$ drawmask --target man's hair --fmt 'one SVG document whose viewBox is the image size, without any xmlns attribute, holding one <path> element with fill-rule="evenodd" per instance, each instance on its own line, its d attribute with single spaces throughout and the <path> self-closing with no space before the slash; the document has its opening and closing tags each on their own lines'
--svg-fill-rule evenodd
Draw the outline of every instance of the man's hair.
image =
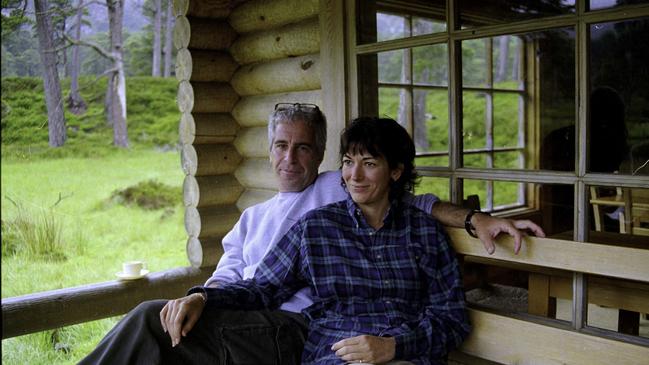
<svg viewBox="0 0 649 365">
<path fill-rule="evenodd" d="M 413 141 L 405 129 L 394 120 L 389 118 L 367 117 L 361 117 L 354 120 L 341 134 L 340 153 L 341 162 L 344 154 L 361 154 L 366 152 L 375 157 L 381 157 L 385 158 L 390 169 L 398 168 L 399 164 L 403 164 L 403 171 L 399 179 L 391 184 L 390 193 L 390 200 L 400 199 L 404 192 L 408 191 L 412 192 L 418 180 L 418 175 L 414 167 L 415 146 Z"/>
<path fill-rule="evenodd" d="M 269 116 L 268 133 L 269 149 L 272 150 L 277 125 L 281 123 L 289 123 L 302 122 L 312 129 L 314 136 L 314 148 L 316 155 L 323 158 L 326 146 L 327 132 L 326 118 L 317 106 L 310 104 L 302 104 L 298 103 L 286 104 L 277 104 L 273 113 Z"/>
</svg>

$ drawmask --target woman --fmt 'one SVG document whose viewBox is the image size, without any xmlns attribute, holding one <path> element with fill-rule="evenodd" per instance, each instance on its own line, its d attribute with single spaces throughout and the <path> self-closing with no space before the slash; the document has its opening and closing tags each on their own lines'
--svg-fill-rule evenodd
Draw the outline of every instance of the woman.
<svg viewBox="0 0 649 365">
<path fill-rule="evenodd" d="M 468 334 L 469 327 L 457 261 L 439 224 L 428 214 L 404 202 L 404 193 L 412 190 L 417 175 L 414 169 L 414 144 L 405 130 L 392 119 L 361 118 L 354 121 L 344 132 L 341 138 L 342 179 L 350 195 L 347 199 L 310 212 L 297 222 L 263 260 L 252 279 L 213 288 L 194 288 L 191 292 L 204 294 L 207 308 L 237 308 L 246 309 L 275 308 L 299 289 L 310 286 L 315 301 L 303 313 L 309 321 L 308 336 L 302 356 L 302 364 L 336 364 L 350 362 L 383 363 L 396 359 L 421 364 L 444 363 L 447 352 L 458 346 Z"/>
</svg>

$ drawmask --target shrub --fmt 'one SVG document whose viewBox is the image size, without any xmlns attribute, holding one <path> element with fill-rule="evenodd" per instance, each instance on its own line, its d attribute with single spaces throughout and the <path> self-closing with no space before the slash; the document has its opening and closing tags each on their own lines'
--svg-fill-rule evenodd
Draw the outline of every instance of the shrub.
<svg viewBox="0 0 649 365">
<path fill-rule="evenodd" d="M 128 187 L 124 189 L 114 191 L 111 195 L 110 200 L 116 203 L 130 206 L 134 205 L 147 210 L 153 210 L 174 207 L 179 201 L 179 197 L 182 196 L 178 188 L 172 187 L 168 185 L 161 183 L 154 179 L 141 182 L 133 186 Z"/>
<path fill-rule="evenodd" d="M 10 221 L 6 222 L 2 221 L 2 256 L 9 255 L 22 254 L 30 257 L 46 259 L 59 261 L 67 258 L 65 254 L 65 246 L 63 238 L 63 226 L 61 222 L 51 209 L 44 210 L 39 214 L 35 214 L 29 211 L 20 204 L 14 203 L 17 209 L 16 216 Z"/>
</svg>

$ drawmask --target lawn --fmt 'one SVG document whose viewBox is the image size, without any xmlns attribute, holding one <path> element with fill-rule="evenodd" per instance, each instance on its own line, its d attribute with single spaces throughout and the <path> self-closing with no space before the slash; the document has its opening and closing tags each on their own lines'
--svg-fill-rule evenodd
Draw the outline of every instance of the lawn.
<svg viewBox="0 0 649 365">
<path fill-rule="evenodd" d="M 121 270 L 121 262 L 134 259 L 145 260 L 151 272 L 188 265 L 185 250 L 186 234 L 184 230 L 181 188 L 183 177 L 178 152 L 160 152 L 153 150 L 116 151 L 110 156 L 89 159 L 73 158 L 27 161 L 2 161 L 2 218 L 3 222 L 2 297 L 6 297 L 115 279 L 115 273 Z M 2 341 L 2 362 L 7 364 L 74 363 L 92 348 L 114 323 L 115 318 L 35 334 Z M 173 206 L 162 209 L 148 210 L 135 206 L 126 206 L 111 198 L 112 192 L 152 179 L 169 186 L 177 191 L 177 200 Z M 19 214 L 34 227 L 42 227 L 49 221 L 49 231 L 58 231 L 60 246 L 53 254 L 35 254 L 19 243 L 9 248 L 12 240 L 6 238 L 7 226 L 16 222 Z"/>
</svg>

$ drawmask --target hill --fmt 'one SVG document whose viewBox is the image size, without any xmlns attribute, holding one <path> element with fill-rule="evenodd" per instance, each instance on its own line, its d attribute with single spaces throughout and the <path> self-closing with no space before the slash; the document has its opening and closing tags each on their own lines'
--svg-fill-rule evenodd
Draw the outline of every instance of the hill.
<svg viewBox="0 0 649 365">
<path fill-rule="evenodd" d="M 48 148 L 48 133 L 43 84 L 41 78 L 25 77 L 2 78 L 2 114 L 1 125 L 2 159 L 54 158 L 71 156 L 80 157 L 103 155 L 109 154 L 116 149 L 112 145 L 112 127 L 107 124 L 104 114 L 104 101 L 107 79 L 103 78 L 96 80 L 93 76 L 80 78 L 80 93 L 88 105 L 87 111 L 82 115 L 74 115 L 66 110 L 67 134 L 68 139 L 64 147 L 58 148 Z M 177 144 L 177 133 L 180 114 L 175 101 L 177 82 L 174 78 L 130 77 L 127 81 L 127 115 L 128 131 L 131 149 L 150 148 L 174 148 Z M 63 79 L 62 84 L 64 99 L 69 91 L 69 79 Z"/>
</svg>

